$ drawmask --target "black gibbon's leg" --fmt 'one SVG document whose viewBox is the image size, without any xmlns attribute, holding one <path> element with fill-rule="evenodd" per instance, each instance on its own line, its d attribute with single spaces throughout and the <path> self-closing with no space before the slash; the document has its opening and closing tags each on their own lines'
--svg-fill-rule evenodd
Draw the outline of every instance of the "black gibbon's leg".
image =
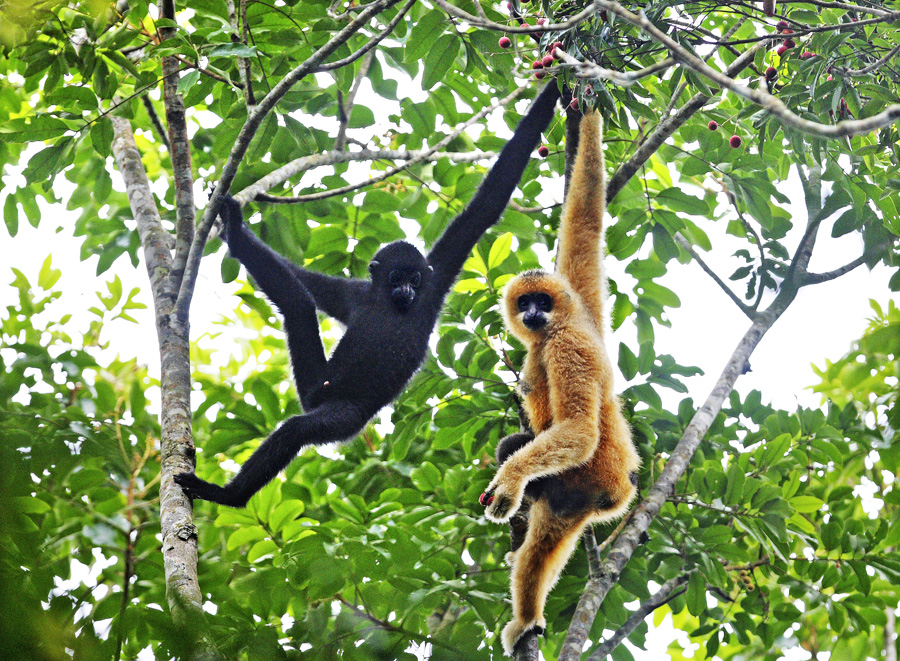
<svg viewBox="0 0 900 661">
<path fill-rule="evenodd" d="M 496 458 L 498 466 L 503 464 L 509 457 L 522 447 L 534 439 L 534 433 L 529 431 L 512 434 L 502 439 L 498 444 L 496 451 Z M 488 492 L 483 492 L 479 498 L 479 503 L 485 507 L 489 506 L 493 499 L 492 493 Z"/>
<path fill-rule="evenodd" d="M 535 438 L 534 432 L 529 431 L 512 434 L 502 439 L 498 444 L 496 451 L 496 458 L 498 466 L 503 464 L 508 458 L 522 447 Z"/>
<path fill-rule="evenodd" d="M 283 322 L 294 380 L 301 403 L 305 412 L 310 408 L 309 397 L 310 393 L 323 385 L 327 362 L 319 330 L 319 326 L 314 305 L 292 306 L 282 310 Z"/>
<path fill-rule="evenodd" d="M 306 414 L 289 418 L 268 437 L 243 465 L 237 475 L 224 487 L 209 483 L 190 473 L 183 473 L 176 476 L 175 481 L 190 492 L 194 497 L 234 507 L 243 507 L 251 497 L 288 465 L 304 447 L 349 439 L 355 436 L 369 419 L 348 401 L 332 401 L 324 404 Z"/>
<path fill-rule="evenodd" d="M 221 213 L 226 230 L 229 252 L 242 263 L 261 289 L 283 315 L 285 332 L 296 386 L 301 402 L 306 410 L 308 393 L 316 387 L 322 385 L 327 361 L 321 340 L 315 302 L 312 296 L 295 274 L 289 262 L 258 239 L 243 223 L 242 211 L 238 202 L 229 196 L 223 202 Z"/>
</svg>

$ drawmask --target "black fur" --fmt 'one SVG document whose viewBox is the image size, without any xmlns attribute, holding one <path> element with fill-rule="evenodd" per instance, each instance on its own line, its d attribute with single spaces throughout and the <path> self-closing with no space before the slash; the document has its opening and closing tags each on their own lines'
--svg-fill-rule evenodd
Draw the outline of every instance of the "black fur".
<svg viewBox="0 0 900 661">
<path fill-rule="evenodd" d="M 221 212 L 230 253 L 244 265 L 257 284 L 282 314 L 295 381 L 305 414 L 285 420 L 250 457 L 232 481 L 225 488 L 205 482 L 192 473 L 177 474 L 175 481 L 198 498 L 240 508 L 307 446 L 352 439 L 379 410 L 395 400 L 426 357 L 428 342 L 447 294 L 469 254 L 484 232 L 498 221 L 522 175 L 531 154 L 552 117 L 559 92 L 554 81 L 540 93 L 466 209 L 453 220 L 425 258 L 409 243 L 399 241 L 381 247 L 370 265 L 371 280 L 338 278 L 308 271 L 288 261 L 265 245 L 244 225 L 240 205 L 230 197 L 225 200 Z M 325 356 L 316 315 L 316 308 L 344 323 L 346 332 L 330 358 Z"/>
</svg>

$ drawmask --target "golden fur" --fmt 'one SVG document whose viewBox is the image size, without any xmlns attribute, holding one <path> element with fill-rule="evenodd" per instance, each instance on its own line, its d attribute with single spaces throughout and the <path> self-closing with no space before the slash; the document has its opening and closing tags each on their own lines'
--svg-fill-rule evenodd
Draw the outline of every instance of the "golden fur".
<svg viewBox="0 0 900 661">
<path fill-rule="evenodd" d="M 545 490 L 531 506 L 525 542 L 511 555 L 513 620 L 505 627 L 502 638 L 505 651 L 510 655 L 521 636 L 532 628 L 544 629 L 543 610 L 547 597 L 587 524 L 612 520 L 624 514 L 635 495 L 640 460 L 613 389 L 613 368 L 603 338 L 606 279 L 602 269 L 602 223 L 605 210 L 605 183 L 599 114 L 595 112 L 582 118 L 578 153 L 560 230 L 557 274 L 529 271 L 511 280 L 504 293 L 502 310 L 508 329 L 525 344 L 528 351 L 520 382 L 525 409 L 536 438 L 520 446 L 503 462 L 486 493 L 492 497 L 485 514 L 492 521 L 505 522 L 521 507 L 527 485 L 537 478 L 552 476 L 556 497 L 555 503 Z M 517 306 L 520 295 L 544 292 L 552 298 L 553 307 L 547 314 L 547 325 L 536 331 L 526 327 Z"/>
</svg>

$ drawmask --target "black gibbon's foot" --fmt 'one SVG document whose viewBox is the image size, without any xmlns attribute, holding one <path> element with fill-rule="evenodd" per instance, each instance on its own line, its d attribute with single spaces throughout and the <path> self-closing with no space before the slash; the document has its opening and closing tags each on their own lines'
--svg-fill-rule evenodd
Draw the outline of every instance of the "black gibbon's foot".
<svg viewBox="0 0 900 661">
<path fill-rule="evenodd" d="M 194 498 L 205 500 L 232 507 L 244 507 L 246 504 L 246 500 L 242 500 L 229 493 L 224 487 L 212 484 L 201 479 L 192 473 L 180 473 L 174 477 L 174 481 L 186 491 Z"/>
</svg>

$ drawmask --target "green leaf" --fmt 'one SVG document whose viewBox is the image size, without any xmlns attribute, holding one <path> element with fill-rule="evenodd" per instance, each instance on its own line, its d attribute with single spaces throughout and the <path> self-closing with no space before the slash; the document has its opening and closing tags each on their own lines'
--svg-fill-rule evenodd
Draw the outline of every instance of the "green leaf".
<svg viewBox="0 0 900 661">
<path fill-rule="evenodd" d="M 447 34 L 440 37 L 429 50 L 425 57 L 422 83 L 423 89 L 429 90 L 442 80 L 452 68 L 459 50 L 460 42 L 455 34 Z"/>
<path fill-rule="evenodd" d="M 790 499 L 789 502 L 792 508 L 798 512 L 803 513 L 810 513 L 819 511 L 824 505 L 824 501 L 816 497 L 805 495 L 797 496 Z"/>
<path fill-rule="evenodd" d="M 687 591 L 685 595 L 686 604 L 690 613 L 695 616 L 701 615 L 706 608 L 706 582 L 703 576 L 700 572 L 696 571 L 691 574 L 689 579 Z"/>
<path fill-rule="evenodd" d="M 262 539 L 267 535 L 266 531 L 261 526 L 255 525 L 240 528 L 231 533 L 227 541 L 226 547 L 229 551 L 234 550 L 249 543 Z"/>
<path fill-rule="evenodd" d="M 446 25 L 447 17 L 443 12 L 433 9 L 417 20 L 411 32 L 405 48 L 404 58 L 408 63 L 413 63 L 423 58 L 430 52 L 433 45 L 444 33 Z"/>
<path fill-rule="evenodd" d="M 18 226 L 19 214 L 16 199 L 16 193 L 9 192 L 4 203 L 4 220 L 10 237 L 15 237 L 18 231 Z"/>
<path fill-rule="evenodd" d="M 493 243 L 490 249 L 487 264 L 488 270 L 495 268 L 505 261 L 510 254 L 513 237 L 511 233 L 507 232 L 497 238 Z"/>
</svg>

